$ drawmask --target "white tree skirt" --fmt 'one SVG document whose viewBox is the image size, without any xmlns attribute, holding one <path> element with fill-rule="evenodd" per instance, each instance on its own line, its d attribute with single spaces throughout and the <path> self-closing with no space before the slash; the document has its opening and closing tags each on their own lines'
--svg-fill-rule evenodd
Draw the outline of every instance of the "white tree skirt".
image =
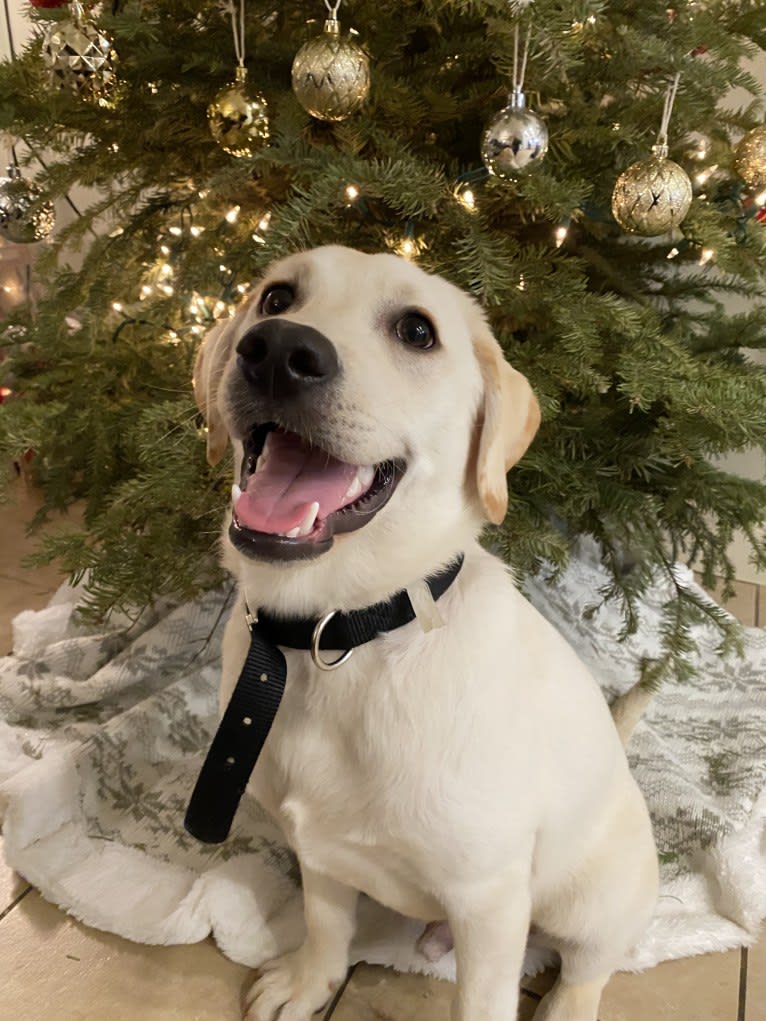
<svg viewBox="0 0 766 1021">
<path fill-rule="evenodd" d="M 226 955 L 251 967 L 301 942 L 303 922 L 296 864 L 280 834 L 251 798 L 244 798 L 229 840 L 219 847 L 199 844 L 183 830 L 184 809 L 215 726 L 220 638 L 232 592 L 212 592 L 189 604 L 144 616 L 136 625 L 119 618 L 100 631 L 83 628 L 72 616 L 79 592 L 64 587 L 43 612 L 22 612 L 14 621 L 14 654 L 0 661 L 0 808 L 3 812 L 6 860 L 50 900 L 88 924 L 143 943 L 192 943 L 212 934 Z M 717 635 L 713 628 L 699 627 L 695 632 L 697 679 L 684 685 L 665 684 L 639 725 L 629 746 L 630 761 L 651 809 L 662 860 L 662 897 L 650 932 L 625 967 L 641 968 L 665 959 L 751 944 L 766 910 L 766 737 L 766 631 L 747 629 L 745 658 L 720 658 Z M 660 608 L 670 594 L 658 585 L 644 600 L 640 632 L 622 645 L 617 638 L 621 623 L 614 608 L 602 608 L 587 622 L 582 615 L 608 580 L 598 564 L 580 556 L 554 587 L 537 580 L 527 586 L 531 601 L 564 633 L 593 671 L 610 699 L 635 683 L 639 658 L 656 653 Z M 421 926 L 363 899 L 354 958 L 454 978 L 453 954 L 432 966 L 415 949 Z"/>
</svg>

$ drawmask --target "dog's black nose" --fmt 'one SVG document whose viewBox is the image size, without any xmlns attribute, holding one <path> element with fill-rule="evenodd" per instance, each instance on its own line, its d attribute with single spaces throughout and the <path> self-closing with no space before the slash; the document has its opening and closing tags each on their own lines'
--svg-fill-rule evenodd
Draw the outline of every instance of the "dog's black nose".
<svg viewBox="0 0 766 1021">
<path fill-rule="evenodd" d="M 339 374 L 340 366 L 335 347 L 325 336 L 312 327 L 274 317 L 259 323 L 246 332 L 237 346 L 242 374 L 261 394 L 279 399 L 298 396 L 310 387 L 329 382 Z"/>
</svg>

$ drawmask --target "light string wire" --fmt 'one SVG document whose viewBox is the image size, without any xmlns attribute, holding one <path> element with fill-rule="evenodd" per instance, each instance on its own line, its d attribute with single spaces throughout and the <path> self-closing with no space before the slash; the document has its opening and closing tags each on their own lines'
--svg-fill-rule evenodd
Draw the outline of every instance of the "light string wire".
<svg viewBox="0 0 766 1021">
<path fill-rule="evenodd" d="M 672 81 L 668 86 L 666 93 L 662 118 L 660 129 L 657 138 L 657 145 L 666 146 L 668 142 L 668 135 L 669 125 L 682 73 L 678 72 Z"/>
</svg>

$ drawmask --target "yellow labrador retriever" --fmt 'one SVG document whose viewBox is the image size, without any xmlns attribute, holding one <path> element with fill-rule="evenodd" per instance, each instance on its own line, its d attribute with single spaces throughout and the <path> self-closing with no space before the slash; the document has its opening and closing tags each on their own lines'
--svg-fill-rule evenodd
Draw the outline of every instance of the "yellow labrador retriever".
<svg viewBox="0 0 766 1021">
<path fill-rule="evenodd" d="M 486 521 L 500 523 L 507 510 L 506 471 L 524 454 L 540 422 L 538 404 L 525 378 L 508 364 L 474 301 L 450 284 L 391 254 L 370 255 L 334 246 L 291 256 L 271 267 L 245 307 L 210 333 L 197 360 L 196 395 L 207 419 L 209 458 L 218 460 L 232 439 L 236 481 L 226 527 L 226 563 L 239 581 L 239 599 L 225 633 L 221 706 L 227 706 L 250 645 L 249 623 L 260 615 L 310 625 L 314 647 L 280 647 L 286 672 L 284 696 L 250 780 L 257 799 L 276 819 L 300 861 L 305 906 L 306 942 L 265 967 L 247 998 L 247 1021 L 306 1021 L 326 1003 L 345 975 L 359 890 L 409 917 L 448 921 L 455 947 L 458 979 L 454 1021 L 514 1021 L 521 966 L 529 929 L 561 953 L 561 977 L 537 1009 L 536 1021 L 595 1021 L 602 987 L 647 926 L 658 896 L 656 855 L 648 814 L 602 694 L 574 652 L 516 589 L 506 567 L 476 541 Z M 350 619 L 371 606 L 403 605 L 413 612 L 365 640 L 331 673 L 325 669 L 347 650 L 324 651 L 316 636 L 335 613 Z"/>
</svg>

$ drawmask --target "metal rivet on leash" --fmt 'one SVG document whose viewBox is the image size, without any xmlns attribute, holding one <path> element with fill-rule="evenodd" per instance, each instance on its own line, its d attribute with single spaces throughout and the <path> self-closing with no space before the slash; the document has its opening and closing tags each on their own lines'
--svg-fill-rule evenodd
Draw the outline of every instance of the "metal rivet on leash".
<svg viewBox="0 0 766 1021">
<path fill-rule="evenodd" d="M 322 659 L 320 655 L 320 643 L 323 632 L 329 621 L 340 611 L 334 610 L 324 616 L 317 624 L 313 631 L 311 649 L 311 656 L 313 661 L 317 667 L 325 671 L 330 671 L 339 667 L 349 660 L 355 650 L 353 648 L 349 649 L 333 662 L 328 662 Z"/>
</svg>

